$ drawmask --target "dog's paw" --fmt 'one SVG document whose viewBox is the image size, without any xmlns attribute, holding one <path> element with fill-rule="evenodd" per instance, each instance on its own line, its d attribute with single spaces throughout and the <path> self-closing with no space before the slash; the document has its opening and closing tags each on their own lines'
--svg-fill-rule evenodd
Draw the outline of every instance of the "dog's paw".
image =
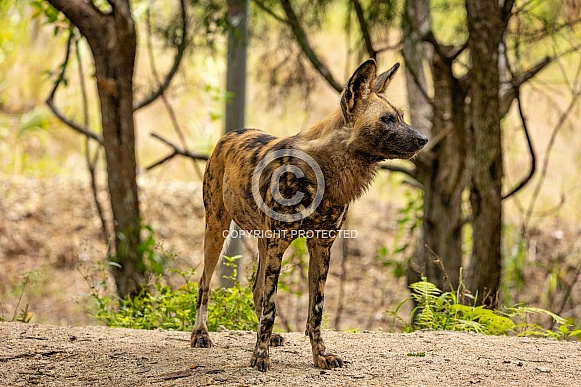
<svg viewBox="0 0 581 387">
<path fill-rule="evenodd" d="M 213 346 L 213 344 L 211 340 L 207 331 L 193 331 L 191 337 L 191 347 L 194 348 L 209 348 Z"/>
<path fill-rule="evenodd" d="M 254 355 L 253 355 L 250 362 L 250 366 L 259 371 L 264 372 L 270 370 L 271 366 L 271 362 L 269 357 L 258 357 Z"/>
<path fill-rule="evenodd" d="M 344 363 L 342 359 L 336 355 L 330 354 L 320 354 L 314 356 L 314 363 L 316 367 L 325 369 L 329 369 L 343 367 Z"/>
<path fill-rule="evenodd" d="M 270 341 L 270 346 L 275 347 L 282 346 L 286 344 L 286 341 L 284 337 L 279 334 L 275 333 L 274 332 L 271 336 Z"/>
</svg>

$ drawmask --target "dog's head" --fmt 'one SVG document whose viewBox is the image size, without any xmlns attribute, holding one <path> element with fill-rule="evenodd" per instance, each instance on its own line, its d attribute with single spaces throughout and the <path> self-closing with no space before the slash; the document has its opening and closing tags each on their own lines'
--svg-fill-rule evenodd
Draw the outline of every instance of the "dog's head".
<svg viewBox="0 0 581 387">
<path fill-rule="evenodd" d="M 388 159 L 410 159 L 428 142 L 428 138 L 404 122 L 402 113 L 387 100 L 385 93 L 399 67 L 397 62 L 392 68 L 378 76 L 376 74 L 376 62 L 371 59 L 361 64 L 351 77 L 341 96 L 341 107 L 346 126 L 350 129 L 350 136 L 348 140 L 348 148 L 375 160 Z"/>
</svg>

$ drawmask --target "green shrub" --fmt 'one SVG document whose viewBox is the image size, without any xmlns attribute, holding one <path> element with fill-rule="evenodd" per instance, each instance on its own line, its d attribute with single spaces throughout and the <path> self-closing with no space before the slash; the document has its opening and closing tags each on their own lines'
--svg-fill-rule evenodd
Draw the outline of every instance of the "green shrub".
<svg viewBox="0 0 581 387">
<path fill-rule="evenodd" d="M 516 306 L 502 311 L 487 309 L 483 306 L 476 306 L 477 295 L 474 299 L 472 305 L 466 305 L 461 302 L 462 292 L 443 292 L 423 277 L 422 281 L 414 283 L 410 285 L 412 293 L 411 297 L 401 302 L 395 311 L 387 311 L 393 318 L 393 324 L 396 320 L 404 323 L 403 331 L 408 332 L 424 329 L 475 332 L 490 335 L 537 336 L 558 339 L 565 339 L 581 335 L 581 330 L 570 331 L 571 324 L 563 318 L 549 311 L 543 309 L 523 306 Z M 527 322 L 527 317 L 535 314 L 544 314 L 550 316 L 556 323 L 557 327 L 551 331 L 537 324 Z M 415 301 L 417 305 L 412 312 L 413 321 L 407 324 L 398 312 L 403 304 L 411 300 Z"/>
<path fill-rule="evenodd" d="M 157 275 L 135 298 L 125 299 L 120 299 L 115 296 L 101 294 L 106 285 L 107 272 L 105 265 L 100 264 L 98 271 L 105 280 L 96 285 L 93 280 L 86 274 L 82 274 L 90 287 L 90 297 L 96 301 L 96 311 L 91 314 L 109 327 L 122 327 L 138 329 L 154 329 L 158 328 L 180 330 L 191 330 L 195 322 L 196 304 L 198 293 L 197 283 L 190 281 L 194 273 L 193 269 L 186 270 L 176 269 L 170 270 L 178 275 L 183 282 L 181 286 L 174 288 L 164 283 L 164 275 Z M 249 287 L 244 287 L 235 280 L 235 272 L 231 278 L 235 285 L 230 288 L 219 288 L 212 292 L 208 310 L 208 329 L 215 332 L 220 324 L 228 329 L 239 330 L 255 330 L 258 323 L 254 310 L 252 293 Z M 236 257 L 228 259 L 232 262 Z"/>
</svg>

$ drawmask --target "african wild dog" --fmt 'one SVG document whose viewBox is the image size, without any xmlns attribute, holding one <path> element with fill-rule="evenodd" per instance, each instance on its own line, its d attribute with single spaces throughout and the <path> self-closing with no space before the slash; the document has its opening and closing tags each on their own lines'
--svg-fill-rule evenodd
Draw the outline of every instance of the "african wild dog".
<svg viewBox="0 0 581 387">
<path fill-rule="evenodd" d="M 346 217 L 349 203 L 357 198 L 366 190 L 378 168 L 378 162 L 388 159 L 410 159 L 429 141 L 426 137 L 405 123 L 401 112 L 388 102 L 384 93 L 400 65 L 396 65 L 377 77 L 375 60 L 368 60 L 354 72 L 341 96 L 340 107 L 314 126 L 291 137 L 277 138 L 259 130 L 243 129 L 228 133 L 217 144 L 207 164 L 203 182 L 203 196 L 206 218 L 204 245 L 204 269 L 199 285 L 195 326 L 191 338 L 191 347 L 208 347 L 212 345 L 207 329 L 207 316 L 211 277 L 218 262 L 230 222 L 234 220 L 242 229 L 262 233 L 258 239 L 259 261 L 253 291 L 256 313 L 259 319 L 257 341 L 251 359 L 251 366 L 263 372 L 270 368 L 269 345 L 276 346 L 283 344 L 282 336 L 272 333 L 276 309 L 276 292 L 283 254 L 299 230 L 327 230 L 306 240 L 310 257 L 308 274 L 309 288 L 309 306 L 306 332 L 311 341 L 314 364 L 321 368 L 341 367 L 344 363 L 338 356 L 327 353 L 321 334 L 324 292 L 330 258 L 330 249 Z"/>
</svg>

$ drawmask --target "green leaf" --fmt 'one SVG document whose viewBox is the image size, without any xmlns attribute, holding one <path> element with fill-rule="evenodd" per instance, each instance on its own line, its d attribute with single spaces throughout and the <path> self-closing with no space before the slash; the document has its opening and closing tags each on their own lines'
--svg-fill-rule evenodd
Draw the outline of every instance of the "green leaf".
<svg viewBox="0 0 581 387">
<path fill-rule="evenodd" d="M 580 330 L 576 330 L 569 333 L 569 336 L 572 337 L 581 336 L 581 328 Z"/>
</svg>

